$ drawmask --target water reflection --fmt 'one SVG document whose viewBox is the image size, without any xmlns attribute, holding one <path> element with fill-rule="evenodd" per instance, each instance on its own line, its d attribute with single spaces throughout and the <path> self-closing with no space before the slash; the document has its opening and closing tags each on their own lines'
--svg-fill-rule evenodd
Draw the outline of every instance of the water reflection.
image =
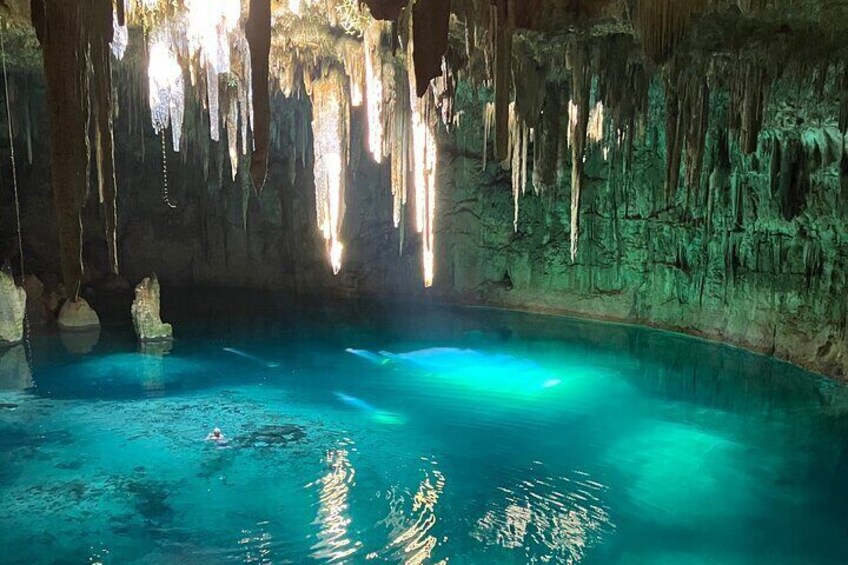
<svg viewBox="0 0 848 565">
<path fill-rule="evenodd" d="M 84 355 L 90 353 L 99 342 L 100 338 L 100 326 L 92 328 L 88 328 L 81 330 L 64 330 L 59 332 L 61 341 L 67 352 L 73 355 Z"/>
<path fill-rule="evenodd" d="M 141 342 L 139 348 L 140 357 L 139 370 L 142 381 L 142 385 L 148 396 L 158 396 L 164 394 L 165 388 L 165 362 L 164 357 L 169 354 L 173 346 L 173 340 L 165 340 L 153 342 Z"/>
<path fill-rule="evenodd" d="M 271 563 L 273 556 L 271 552 L 273 540 L 273 535 L 268 531 L 269 521 L 261 521 L 256 524 L 256 529 L 245 529 L 241 531 L 242 537 L 238 540 L 238 545 L 242 547 L 244 551 L 243 563 Z"/>
<path fill-rule="evenodd" d="M 33 382 L 32 373 L 27 359 L 25 347 L 21 344 L 6 348 L 0 348 L 0 390 L 23 390 L 33 386 Z"/>
<path fill-rule="evenodd" d="M 412 499 L 411 515 L 407 516 L 404 509 L 406 502 L 405 497 L 395 489 L 390 489 L 386 496 L 389 506 L 389 515 L 380 523 L 390 529 L 390 541 L 386 551 L 396 554 L 393 556 L 405 565 L 421 565 L 429 559 L 438 544 L 438 539 L 433 533 L 433 529 L 437 522 L 436 507 L 446 483 L 444 475 L 437 467 L 437 462 L 422 458 L 429 467 L 424 468 L 425 475 Z M 378 554 L 371 554 L 368 558 L 374 558 Z M 436 563 L 447 563 L 443 560 Z"/>
<path fill-rule="evenodd" d="M 312 546 L 312 557 L 318 560 L 332 562 L 347 559 L 357 552 L 362 543 L 348 538 L 348 530 L 352 519 L 348 516 L 350 488 L 355 484 L 355 470 L 349 461 L 347 445 L 327 453 L 326 461 L 330 468 L 329 472 L 318 481 L 311 483 L 306 487 L 320 486 L 319 510 L 314 524 L 319 525 L 321 529 L 318 535 L 319 541 Z"/>
<path fill-rule="evenodd" d="M 520 481 L 510 488 L 500 487 L 500 496 L 476 523 L 471 536 L 488 545 L 495 545 L 511 550 L 523 549 L 528 562 L 550 562 L 575 563 L 581 561 L 591 547 L 599 545 L 606 534 L 615 528 L 602 499 L 605 486 L 593 480 L 585 472 L 576 471 L 567 476 L 545 476 L 543 465 L 536 463 L 529 474 L 529 478 Z"/>
</svg>

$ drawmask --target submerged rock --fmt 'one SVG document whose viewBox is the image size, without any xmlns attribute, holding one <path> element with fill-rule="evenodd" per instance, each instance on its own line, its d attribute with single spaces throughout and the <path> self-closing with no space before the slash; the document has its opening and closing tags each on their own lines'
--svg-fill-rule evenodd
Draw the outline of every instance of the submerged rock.
<svg viewBox="0 0 848 565">
<path fill-rule="evenodd" d="M 173 333 L 171 324 L 162 322 L 160 314 L 160 286 L 157 278 L 154 276 L 143 279 L 135 289 L 135 297 L 131 309 L 135 330 L 139 340 L 144 341 L 170 339 Z"/>
<path fill-rule="evenodd" d="M 256 430 L 250 432 L 239 439 L 238 443 L 245 447 L 284 447 L 289 444 L 298 442 L 306 437 L 305 429 L 301 426 L 293 424 L 288 424 L 284 425 L 265 425 Z"/>
<path fill-rule="evenodd" d="M 5 269 L 0 269 L 0 344 L 7 343 L 19 343 L 23 338 L 25 313 L 26 309 L 26 291 L 21 287 L 17 286 L 10 272 Z"/>
<path fill-rule="evenodd" d="M 59 313 L 58 319 L 58 323 L 61 329 L 70 330 L 81 330 L 94 328 L 100 326 L 99 317 L 84 298 L 79 297 L 69 299 L 64 303 Z"/>
</svg>

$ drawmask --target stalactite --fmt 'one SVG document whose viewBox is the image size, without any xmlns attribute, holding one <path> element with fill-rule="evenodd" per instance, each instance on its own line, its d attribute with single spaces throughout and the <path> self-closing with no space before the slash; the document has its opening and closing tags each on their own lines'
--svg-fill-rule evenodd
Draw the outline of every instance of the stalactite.
<svg viewBox="0 0 848 565">
<path fill-rule="evenodd" d="M 210 138 L 216 142 L 220 140 L 220 88 L 218 75 L 214 67 L 211 63 L 207 62 L 205 70 L 206 82 L 206 89 L 208 100 Z"/>
<path fill-rule="evenodd" d="M 515 111 L 520 121 L 531 128 L 537 125 L 543 108 L 547 92 L 545 86 L 549 71 L 548 67 L 535 54 L 536 47 L 527 40 L 518 41 L 518 35 L 513 43 L 514 60 L 512 67 L 512 82 L 514 86 Z"/>
<path fill-rule="evenodd" d="M 113 15 L 111 0 L 99 0 L 91 5 L 91 20 L 89 24 L 89 59 L 92 69 L 93 94 L 95 122 L 94 132 L 99 201 L 102 207 L 109 268 L 114 274 L 118 274 L 117 237 L 117 208 L 116 203 L 117 185 L 115 175 L 112 106 L 112 74 L 109 44 L 112 40 L 113 26 Z"/>
<path fill-rule="evenodd" d="M 383 50 L 382 45 L 383 35 L 387 25 L 385 22 L 373 21 L 366 30 L 364 36 L 364 51 L 366 96 L 368 129 L 368 146 L 373 159 L 378 163 L 382 162 L 384 150 L 383 130 L 384 116 L 384 101 Z"/>
<path fill-rule="evenodd" d="M 416 229 L 422 236 L 422 259 L 424 286 L 431 287 L 434 281 L 434 231 L 437 167 L 437 155 L 435 133 L 436 109 L 431 95 L 427 94 L 422 98 L 412 99 L 411 122 L 411 131 L 413 154 L 413 170 L 415 189 Z M 414 92 L 410 86 L 410 93 Z"/>
<path fill-rule="evenodd" d="M 511 180 L 513 196 L 514 214 L 514 231 L 518 230 L 519 204 L 520 196 L 526 193 L 527 178 L 528 150 L 532 129 L 521 118 L 516 110 L 516 103 L 510 105 L 510 116 L 509 129 L 510 133 L 509 158 L 501 165 L 506 169 L 511 169 Z"/>
<path fill-rule="evenodd" d="M 599 143 L 603 140 L 604 132 L 604 107 L 602 102 L 598 101 L 592 108 L 590 111 L 588 121 L 587 132 L 588 140 L 593 143 Z"/>
<path fill-rule="evenodd" d="M 416 58 L 407 56 L 411 121 L 410 126 L 412 145 L 412 171 L 414 180 L 415 200 L 416 231 L 422 234 L 422 262 L 424 286 L 431 287 L 434 281 L 434 230 L 437 166 L 437 155 L 435 133 L 436 109 L 431 90 L 426 91 L 423 97 L 417 96 L 416 85 L 422 75 L 416 72 Z M 415 31 L 415 22 L 411 21 L 412 30 Z"/>
<path fill-rule="evenodd" d="M 347 161 L 348 151 L 347 92 L 340 72 L 334 68 L 325 76 L 314 81 L 312 87 L 313 119 L 313 139 L 314 171 L 317 217 L 318 225 L 324 238 L 331 265 L 335 274 L 340 271 L 342 262 L 343 244 L 340 239 L 341 226 L 344 218 Z"/>
<path fill-rule="evenodd" d="M 483 123 L 484 131 L 483 138 L 482 161 L 482 167 L 485 172 L 487 165 L 489 144 L 495 120 L 495 105 L 490 102 L 485 102 L 483 106 Z"/>
<path fill-rule="evenodd" d="M 503 161 L 507 158 L 509 139 L 509 119 L 510 89 L 512 74 L 512 31 L 508 27 L 503 7 L 497 8 L 493 7 L 494 16 L 493 20 L 495 40 L 495 68 L 494 72 L 495 108 L 495 147 L 494 156 L 497 161 Z"/>
<path fill-rule="evenodd" d="M 239 181 L 241 188 L 242 222 L 245 233 L 249 235 L 248 227 L 248 214 L 251 195 L 251 184 L 249 172 L 249 165 L 246 159 L 239 160 L 236 156 L 236 170 L 238 174 L 233 177 L 240 175 L 241 177 Z"/>
<path fill-rule="evenodd" d="M 411 123 L 409 81 L 403 68 L 396 68 L 394 73 L 395 81 L 394 91 L 396 100 L 392 114 L 393 123 L 391 133 L 392 142 L 391 161 L 391 168 L 393 203 L 393 221 L 396 228 L 401 227 L 404 210 L 407 202 L 408 186 L 410 171 L 410 156 L 412 149 L 410 126 Z"/>
<path fill-rule="evenodd" d="M 86 198 L 88 183 L 90 153 L 87 133 L 88 115 L 88 73 L 86 61 L 86 24 L 88 20 L 87 5 L 73 0 L 52 0 L 51 2 L 33 1 L 31 16 L 42 50 L 51 140 L 51 172 L 53 201 L 58 227 L 63 280 L 68 292 L 77 295 L 83 272 L 82 255 L 82 230 L 80 212 Z"/>
<path fill-rule="evenodd" d="M 361 107 L 365 96 L 364 92 L 366 77 L 365 70 L 368 46 L 367 43 L 367 29 L 365 42 L 359 42 L 348 36 L 342 36 L 337 43 L 337 50 L 339 57 L 343 64 L 347 75 L 349 77 L 350 91 L 350 102 L 353 107 Z"/>
<path fill-rule="evenodd" d="M 571 51 L 572 91 L 572 97 L 574 101 L 575 114 L 573 134 L 571 138 L 572 159 L 571 202 L 570 235 L 570 254 L 572 262 L 576 260 L 579 236 L 579 221 L 580 199 L 584 161 L 584 153 L 589 117 L 589 101 L 591 82 L 591 75 L 589 57 L 585 45 L 579 44 Z"/>
<path fill-rule="evenodd" d="M 228 146 L 228 150 L 231 168 L 231 174 L 233 182 L 235 182 L 238 170 L 239 157 L 238 150 L 238 96 L 232 89 L 228 89 L 227 93 L 228 103 L 228 109 L 225 122 L 226 126 Z"/>
<path fill-rule="evenodd" d="M 269 153 L 270 103 L 269 80 L 269 63 L 271 40 L 271 0 L 250 0 L 250 12 L 246 27 L 247 40 L 250 47 L 251 75 L 251 94 L 248 98 L 253 107 L 251 127 L 254 135 L 254 151 L 251 158 L 250 174 L 254 189 L 260 191 L 266 182 Z"/>
<path fill-rule="evenodd" d="M 249 114 L 248 98 L 246 89 L 239 89 L 238 96 L 239 119 L 241 135 L 241 151 L 242 155 L 247 155 L 249 148 L 248 142 L 249 122 L 248 114 Z"/>
<path fill-rule="evenodd" d="M 447 49 L 451 0 L 416 0 L 412 6 L 412 28 L 410 36 L 412 40 L 407 47 L 407 54 L 414 62 L 415 73 L 413 77 L 415 82 L 412 89 L 418 97 L 422 97 L 429 87 L 432 79 L 441 75 L 442 69 L 442 59 Z"/>
</svg>

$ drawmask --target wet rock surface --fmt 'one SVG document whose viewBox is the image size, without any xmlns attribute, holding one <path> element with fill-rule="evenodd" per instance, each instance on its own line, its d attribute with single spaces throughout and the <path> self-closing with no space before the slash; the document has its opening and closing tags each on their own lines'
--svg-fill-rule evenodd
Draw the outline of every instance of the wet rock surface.
<svg viewBox="0 0 848 565">
<path fill-rule="evenodd" d="M 17 286 L 9 271 L 5 268 L 0 270 L 0 345 L 19 343 L 23 338 L 27 296 L 24 288 Z"/>
<path fill-rule="evenodd" d="M 513 226 L 514 201 L 509 173 L 489 157 L 484 167 L 482 114 L 491 96 L 460 87 L 455 108 L 466 116 L 451 134 L 441 136 L 435 246 L 435 285 L 425 292 L 421 280 L 420 235 L 414 232 L 411 208 L 403 231 L 392 226 L 392 199 L 385 171 L 354 150 L 355 189 L 347 192 L 342 238 L 346 243 L 344 268 L 334 278 L 313 220 L 315 206 L 310 158 L 291 157 L 286 151 L 270 151 L 268 186 L 258 195 L 230 182 L 223 147 L 169 163 L 169 179 L 177 209 L 162 206 L 160 184 L 149 181 L 149 160 L 159 149 L 159 139 L 143 128 L 140 136 L 122 116 L 116 123 L 116 160 L 125 188 L 118 196 L 121 213 L 118 236 L 123 276 L 135 281 L 155 270 L 165 285 L 273 289 L 295 293 L 430 299 L 560 313 L 643 324 L 711 338 L 751 348 L 835 377 L 845 377 L 848 360 L 845 293 L 848 276 L 848 248 L 838 123 L 839 85 L 824 81 L 822 103 L 811 107 L 813 85 L 799 89 L 775 81 L 771 88 L 756 149 L 751 155 L 726 138 L 727 113 L 718 104 L 708 116 L 700 178 L 667 193 L 665 95 L 660 84 L 653 84 L 642 131 L 633 141 L 631 167 L 623 171 L 621 150 L 588 145 L 582 188 L 580 244 L 574 262 L 570 257 L 570 164 L 567 155 L 562 170 L 528 177 L 546 181 L 545 191 L 535 194 L 532 183 L 520 197 L 517 230 Z M 50 206 L 46 140 L 36 135 L 33 165 L 21 171 L 23 235 L 29 258 L 48 289 L 48 276 L 59 262 L 54 220 L 42 214 Z M 97 206 L 84 208 L 85 254 L 91 286 L 103 282 L 94 274 L 108 271 Z M 289 108 L 274 98 L 271 113 L 282 116 Z M 36 131 L 45 130 L 44 116 L 35 115 Z M 353 122 L 361 129 L 363 117 L 354 111 Z"/>
<path fill-rule="evenodd" d="M 162 322 L 160 314 L 160 286 L 157 276 L 153 276 L 142 280 L 135 288 L 135 298 L 131 307 L 131 313 L 137 337 L 142 342 L 147 341 L 166 340 L 172 338 L 173 332 L 171 324 Z"/>
<path fill-rule="evenodd" d="M 77 331 L 80 330 L 89 330 L 100 327 L 100 321 L 98 315 L 84 298 L 78 297 L 66 300 L 59 312 L 58 321 L 60 329 Z"/>
</svg>

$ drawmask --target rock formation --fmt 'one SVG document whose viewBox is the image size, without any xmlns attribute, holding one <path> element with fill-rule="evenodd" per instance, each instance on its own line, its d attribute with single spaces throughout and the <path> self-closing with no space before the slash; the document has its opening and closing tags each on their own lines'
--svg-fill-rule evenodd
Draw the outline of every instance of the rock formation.
<svg viewBox="0 0 848 565">
<path fill-rule="evenodd" d="M 160 314 L 160 285 L 156 275 L 142 280 L 135 288 L 135 298 L 131 307 L 131 313 L 136 333 L 140 341 L 150 341 L 170 339 L 173 333 L 171 324 L 162 322 Z"/>
<path fill-rule="evenodd" d="M 75 297 L 65 301 L 60 310 L 58 318 L 58 324 L 61 330 L 82 331 L 100 327 L 100 321 L 98 315 L 84 298 L 80 297 Z"/>
<path fill-rule="evenodd" d="M 0 270 L 0 345 L 19 343 L 23 339 L 27 297 L 24 288 L 17 286 L 10 272 L 5 268 Z"/>
<path fill-rule="evenodd" d="M 848 371 L 848 230 L 848 136 L 848 10 L 844 2 L 709 0 L 508 0 L 220 1 L 210 17 L 193 19 L 192 2 L 132 2 L 117 18 L 149 39 L 119 44 L 120 60 L 105 58 L 105 43 L 127 35 L 106 25 L 110 2 L 34 2 L 31 17 L 43 45 L 34 57 L 23 47 L 11 54 L 13 103 L 27 99 L 15 129 L 35 163 L 21 173 L 24 247 L 43 271 L 62 265 L 65 288 L 74 292 L 120 264 L 130 279 L 156 270 L 169 284 L 247 286 L 350 295 L 401 295 L 570 313 L 664 327 L 744 345 L 834 376 Z M 23 39 L 33 34 L 23 2 L 10 0 L 10 32 Z M 98 170 L 98 195 L 87 195 L 89 170 Z M 54 190 L 48 190 L 48 156 L 53 155 Z M 174 30 L 193 30 L 187 41 L 175 40 Z M 149 182 L 151 169 L 162 170 L 161 184 Z M 4 202 L 0 226 L 13 226 Z M 27 62 L 35 57 L 45 74 L 44 80 Z M 0 229 L 0 243 L 11 250 L 10 235 Z M 56 214 L 44 220 L 52 196 Z"/>
</svg>

